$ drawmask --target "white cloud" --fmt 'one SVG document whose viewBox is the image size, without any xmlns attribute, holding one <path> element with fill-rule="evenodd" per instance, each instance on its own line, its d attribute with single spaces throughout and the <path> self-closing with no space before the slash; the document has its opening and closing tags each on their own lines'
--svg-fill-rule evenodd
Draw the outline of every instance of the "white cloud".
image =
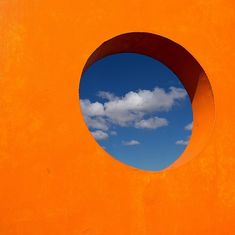
<svg viewBox="0 0 235 235">
<path fill-rule="evenodd" d="M 110 134 L 114 136 L 118 135 L 117 134 L 117 132 L 115 131 L 111 131 Z"/>
<path fill-rule="evenodd" d="M 168 125 L 168 121 L 164 118 L 154 117 L 153 118 L 145 119 L 135 122 L 135 127 L 138 128 L 155 129 L 160 128 L 158 127 L 166 126 Z"/>
<path fill-rule="evenodd" d="M 98 140 L 103 140 L 108 139 L 108 134 L 107 133 L 100 130 L 95 131 L 91 132 L 95 139 Z"/>
<path fill-rule="evenodd" d="M 193 122 L 192 122 L 188 124 L 183 128 L 186 130 L 187 130 L 191 131 L 193 126 Z"/>
<path fill-rule="evenodd" d="M 123 145 L 128 146 L 138 145 L 141 143 L 139 141 L 135 140 L 132 140 L 128 141 L 123 141 Z"/>
<path fill-rule="evenodd" d="M 89 117 L 96 116 L 103 116 L 104 114 L 104 108 L 103 104 L 102 104 L 98 102 L 91 103 L 90 100 L 86 99 L 81 99 L 80 102 L 83 114 L 86 116 L 91 116 Z"/>
<path fill-rule="evenodd" d="M 188 145 L 189 141 L 187 140 L 177 140 L 176 143 L 178 145 Z"/>
<path fill-rule="evenodd" d="M 105 114 L 115 123 L 124 126 L 129 125 L 129 123 L 138 119 L 142 118 L 144 114 L 162 111 L 169 111 L 173 106 L 177 100 L 184 99 L 186 96 L 186 91 L 180 88 L 170 87 L 168 92 L 163 89 L 156 87 L 153 91 L 147 90 L 140 90 L 137 92 L 132 92 L 134 91 L 129 92 L 122 97 L 116 98 L 113 100 L 104 103 Z"/>
<path fill-rule="evenodd" d="M 152 118 L 145 120 L 144 116 L 148 114 L 152 114 L 156 112 L 168 111 L 180 100 L 184 99 L 187 94 L 185 90 L 181 88 L 171 87 L 167 90 L 157 87 L 152 90 L 139 90 L 135 92 L 131 91 L 127 93 L 122 97 L 118 97 L 113 94 L 109 92 L 104 91 L 100 91 L 98 95 L 107 101 L 103 103 L 97 102 L 92 103 L 87 99 L 81 99 L 81 108 L 86 120 L 90 121 L 90 127 L 96 128 L 96 124 L 104 126 L 99 129 L 106 130 L 108 126 L 107 122 L 115 124 L 121 126 L 130 126 L 138 128 L 151 128 L 155 129 L 158 127 L 166 125 L 167 121 L 162 120 L 159 118 Z M 99 120 L 91 120 L 88 118 L 97 117 L 104 117 L 106 121 L 99 119 Z"/>
<path fill-rule="evenodd" d="M 188 145 L 190 136 L 187 136 L 189 137 L 185 140 L 180 139 L 182 140 L 177 140 L 176 143 L 178 145 L 186 145 L 184 146 Z M 186 130 L 191 131 L 193 126 L 193 122 L 192 122 L 188 124 L 183 128 Z"/>
<path fill-rule="evenodd" d="M 104 99 L 108 100 L 112 101 L 110 100 L 115 100 L 117 98 L 113 93 L 104 91 L 99 91 L 98 94 L 98 96 Z"/>
<path fill-rule="evenodd" d="M 87 124 L 89 128 L 98 129 L 106 131 L 108 130 L 108 124 L 106 120 L 102 117 L 98 116 L 99 117 L 93 117 L 85 116 L 85 119 Z"/>
</svg>

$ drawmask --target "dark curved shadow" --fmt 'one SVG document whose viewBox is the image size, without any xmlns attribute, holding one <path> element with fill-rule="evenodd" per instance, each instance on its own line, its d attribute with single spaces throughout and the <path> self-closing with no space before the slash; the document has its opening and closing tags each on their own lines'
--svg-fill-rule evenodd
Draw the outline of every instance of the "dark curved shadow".
<svg viewBox="0 0 235 235">
<path fill-rule="evenodd" d="M 161 36 L 149 33 L 141 32 L 131 32 L 133 33 L 128 33 L 117 36 L 103 43 L 89 58 L 84 68 L 83 73 L 94 63 L 98 60 L 102 59 L 106 56 L 115 54 L 120 53 L 137 53 L 149 56 L 161 62 L 170 68 L 178 77 L 181 81 L 188 93 L 192 102 L 197 88 L 198 82 L 201 76 L 205 74 L 204 70 L 196 60 L 188 51 L 178 44 L 168 39 Z"/>
</svg>

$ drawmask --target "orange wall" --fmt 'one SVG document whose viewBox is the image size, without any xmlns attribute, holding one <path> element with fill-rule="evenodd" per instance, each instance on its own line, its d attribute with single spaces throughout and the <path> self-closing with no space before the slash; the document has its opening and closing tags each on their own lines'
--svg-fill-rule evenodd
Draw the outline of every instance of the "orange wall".
<svg viewBox="0 0 235 235">
<path fill-rule="evenodd" d="M 235 235 L 235 193 L 234 120 L 235 116 L 234 101 L 235 72 L 234 68 L 235 54 L 234 46 L 235 6 L 233 0 L 214 0 L 202 1 L 170 0 L 166 1 L 154 0 L 147 1 L 139 0 L 126 1 L 122 0 L 1 0 L 0 5 L 0 194 L 0 235 L 27 235 L 47 234 L 92 235 Z M 117 35 L 133 31 L 144 31 L 162 35 L 169 38 L 185 47 L 195 57 L 205 70 L 211 83 L 214 94 L 216 117 L 215 128 L 208 143 L 200 154 L 180 167 L 160 172 L 153 173 L 137 170 L 122 164 L 112 158 L 95 142 L 84 123 L 78 101 L 77 93 L 80 76 L 84 65 L 91 53 L 103 42 Z"/>
</svg>

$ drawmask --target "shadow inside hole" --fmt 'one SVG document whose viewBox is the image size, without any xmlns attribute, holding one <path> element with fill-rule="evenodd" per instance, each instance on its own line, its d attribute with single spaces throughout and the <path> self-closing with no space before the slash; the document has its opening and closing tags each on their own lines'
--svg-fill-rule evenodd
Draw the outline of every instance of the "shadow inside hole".
<svg viewBox="0 0 235 235">
<path fill-rule="evenodd" d="M 192 104 L 194 125 L 193 126 L 193 132 L 189 144 L 181 156 L 166 169 L 172 169 L 180 166 L 187 162 L 192 158 L 198 155 L 205 147 L 210 137 L 214 127 L 215 119 L 214 97 L 209 80 L 203 69 L 197 61 L 185 48 L 174 42 L 162 36 L 144 32 L 131 32 L 133 33 L 128 33 L 117 36 L 105 42 L 94 51 L 85 64 L 82 75 L 93 64 L 97 61 L 109 55 L 113 55 L 119 53 L 136 53 L 149 56 L 161 62 L 174 72 L 182 83 L 189 95 Z"/>
</svg>

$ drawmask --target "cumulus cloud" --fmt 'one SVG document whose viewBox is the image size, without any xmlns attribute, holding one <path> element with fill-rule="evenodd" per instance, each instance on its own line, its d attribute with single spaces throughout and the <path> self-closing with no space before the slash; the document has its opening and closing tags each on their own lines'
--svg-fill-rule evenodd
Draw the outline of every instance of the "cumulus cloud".
<svg viewBox="0 0 235 235">
<path fill-rule="evenodd" d="M 97 102 L 91 103 L 90 100 L 86 99 L 81 99 L 80 102 L 83 114 L 86 116 L 91 116 L 89 117 L 96 116 L 103 116 L 104 114 L 104 107 L 102 103 Z"/>
<path fill-rule="evenodd" d="M 188 145 L 189 141 L 187 140 L 177 140 L 176 143 L 178 145 Z"/>
<path fill-rule="evenodd" d="M 167 126 L 168 125 L 168 121 L 164 118 L 154 117 L 153 118 L 145 119 L 135 122 L 135 127 L 137 128 L 156 129 L 163 126 Z"/>
<path fill-rule="evenodd" d="M 89 128 L 97 129 L 107 131 L 109 127 L 108 128 L 108 124 L 106 120 L 102 117 L 93 117 L 85 116 L 85 119 L 87 124 Z"/>
<path fill-rule="evenodd" d="M 138 145 L 141 143 L 139 141 L 135 140 L 132 140 L 128 141 L 123 141 L 123 145 L 128 146 Z"/>
<path fill-rule="evenodd" d="M 104 99 L 111 101 L 111 100 L 115 100 L 117 98 L 113 93 L 104 91 L 99 91 L 98 94 L 98 96 Z"/>
<path fill-rule="evenodd" d="M 104 107 L 105 113 L 113 122 L 122 126 L 130 125 L 129 123 L 144 116 L 144 114 L 162 111 L 169 111 L 173 106 L 177 100 L 184 99 L 186 96 L 186 91 L 181 88 L 170 87 L 168 92 L 161 88 L 156 87 L 153 91 L 149 90 L 140 90 L 137 92 L 132 92 L 134 91 L 129 92 L 122 97 L 116 98 L 104 103 Z"/>
<path fill-rule="evenodd" d="M 153 118 L 145 119 L 145 115 L 149 115 L 157 112 L 168 111 L 179 101 L 185 98 L 187 94 L 185 90 L 181 88 L 171 87 L 167 90 L 161 88 L 157 87 L 152 90 L 139 90 L 135 92 L 131 91 L 127 93 L 121 97 L 116 96 L 110 92 L 104 91 L 100 91 L 97 95 L 105 100 L 105 103 L 96 102 L 92 103 L 89 99 L 81 99 L 81 108 L 86 120 L 88 120 L 88 125 L 93 128 L 97 128 L 95 127 L 101 125 L 103 126 L 99 129 L 107 130 L 108 126 L 107 122 L 115 124 L 123 127 L 130 126 L 138 128 L 142 128 L 155 129 L 161 126 L 166 126 L 168 122 L 166 119 L 162 119 L 157 117 Z M 102 117 L 105 119 L 94 119 L 98 117 Z"/>
<path fill-rule="evenodd" d="M 188 124 L 183 128 L 186 130 L 187 130 L 191 131 L 193 126 L 193 122 L 192 122 Z"/>
<path fill-rule="evenodd" d="M 96 130 L 96 131 L 91 132 L 95 139 L 98 140 L 104 140 L 109 138 L 107 137 L 109 137 L 107 133 L 100 130 Z"/>
</svg>

